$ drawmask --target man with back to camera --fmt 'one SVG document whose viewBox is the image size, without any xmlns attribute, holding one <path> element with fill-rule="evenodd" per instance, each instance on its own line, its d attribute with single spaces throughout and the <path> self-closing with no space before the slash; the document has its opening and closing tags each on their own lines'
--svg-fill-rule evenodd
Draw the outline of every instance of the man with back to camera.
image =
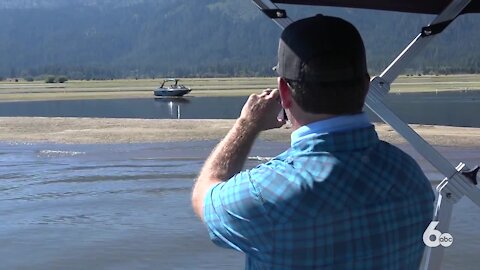
<svg viewBox="0 0 480 270">
<path fill-rule="evenodd" d="M 362 111 L 369 83 L 364 46 L 360 35 L 353 25 L 339 18 L 318 15 L 292 23 L 282 32 L 278 53 L 278 90 L 267 90 L 259 95 L 251 95 L 231 130 L 213 151 L 200 172 L 193 191 L 192 200 L 194 211 L 206 223 L 211 238 L 217 245 L 242 251 L 247 255 L 246 269 L 418 269 L 424 249 L 422 234 L 432 219 L 434 197 L 430 183 L 414 160 L 397 148 L 379 139 L 372 125 Z M 261 131 L 280 127 L 285 123 L 276 116 L 283 107 L 292 125 L 291 148 L 268 162 L 249 170 L 241 171 L 254 140 Z"/>
</svg>

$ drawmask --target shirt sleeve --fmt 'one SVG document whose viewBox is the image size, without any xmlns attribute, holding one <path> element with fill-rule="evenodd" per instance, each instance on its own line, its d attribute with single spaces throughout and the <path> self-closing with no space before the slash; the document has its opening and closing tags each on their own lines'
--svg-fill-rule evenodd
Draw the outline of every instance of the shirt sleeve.
<svg viewBox="0 0 480 270">
<path fill-rule="evenodd" d="M 228 248 L 232 248 L 245 253 L 251 256 L 259 256 L 266 253 L 270 247 L 271 243 L 269 235 L 272 227 L 268 218 L 259 193 L 251 180 L 251 171 L 245 171 L 236 175 L 227 181 L 218 184 L 211 188 L 208 192 L 204 202 L 204 221 L 207 225 L 210 237 L 213 242 L 219 246 Z"/>
</svg>

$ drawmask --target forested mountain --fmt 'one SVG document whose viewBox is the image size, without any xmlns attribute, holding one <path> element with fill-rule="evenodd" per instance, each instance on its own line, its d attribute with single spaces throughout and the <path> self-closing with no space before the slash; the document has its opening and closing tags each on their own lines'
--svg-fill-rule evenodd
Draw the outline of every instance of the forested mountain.
<svg viewBox="0 0 480 270">
<path fill-rule="evenodd" d="M 280 29 L 257 9 L 249 0 L 41 0 L 2 0 L 0 4 L 0 77 L 16 77 L 37 76 L 43 74 L 60 74 L 75 78 L 94 78 L 99 79 L 125 77 L 182 76 L 226 76 L 273 75 L 271 68 L 276 63 L 276 49 Z M 349 9 L 284 6 L 294 19 L 318 13 L 334 15 L 346 18 L 358 27 L 366 43 L 370 69 L 374 73 L 384 68 L 386 62 L 394 58 L 397 52 L 411 41 L 422 27 L 430 22 L 432 16 Z M 480 72 L 480 33 L 477 29 L 480 19 L 479 15 L 466 15 L 461 17 L 448 28 L 445 34 L 436 40 L 406 72 L 412 73 L 423 72 L 449 73 L 454 72 Z"/>
</svg>

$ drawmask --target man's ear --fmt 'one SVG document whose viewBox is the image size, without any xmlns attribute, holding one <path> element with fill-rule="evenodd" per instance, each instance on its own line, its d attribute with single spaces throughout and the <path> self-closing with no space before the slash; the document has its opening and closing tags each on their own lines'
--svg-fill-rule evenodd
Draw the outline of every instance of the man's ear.
<svg viewBox="0 0 480 270">
<path fill-rule="evenodd" d="M 291 90 L 286 81 L 284 78 L 279 77 L 278 80 L 278 87 L 283 108 L 288 109 L 292 106 L 292 95 Z"/>
</svg>

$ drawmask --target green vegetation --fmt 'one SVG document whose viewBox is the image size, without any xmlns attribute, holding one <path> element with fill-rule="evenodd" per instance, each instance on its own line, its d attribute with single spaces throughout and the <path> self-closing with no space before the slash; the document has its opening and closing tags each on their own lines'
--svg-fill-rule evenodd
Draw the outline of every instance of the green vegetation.
<svg viewBox="0 0 480 270">
<path fill-rule="evenodd" d="M 55 80 L 59 83 L 64 83 L 69 80 L 68 79 L 66 76 L 60 76 Z"/>
<path fill-rule="evenodd" d="M 47 76 L 45 79 L 45 83 L 55 83 L 56 81 L 54 76 Z"/>
<path fill-rule="evenodd" d="M 61 99 L 90 99 L 139 98 L 152 98 L 154 89 L 160 85 L 160 80 L 143 79 L 139 80 L 121 80 L 87 81 L 71 80 L 63 84 L 47 84 L 36 82 L 0 82 L 0 97 L 2 101 L 50 100 Z M 187 96 L 246 96 L 252 93 L 258 93 L 263 89 L 276 87 L 276 78 L 270 77 L 245 77 L 241 78 L 184 78 L 180 82 L 194 90 Z M 452 76 L 402 76 L 392 86 L 391 93 L 402 92 L 454 91 L 464 91 L 480 89 L 480 75 L 456 75 Z"/>
<path fill-rule="evenodd" d="M 44 81 L 46 82 L 44 83 L 64 83 L 68 81 L 68 78 L 65 76 L 54 76 L 48 75 L 50 76 L 46 76 Z M 33 81 L 33 77 L 31 80 L 24 79 L 27 81 Z"/>
<path fill-rule="evenodd" d="M 280 29 L 248 0 L 186 0 L 182 1 L 166 0 L 159 1 L 151 0 L 91 1 L 67 0 L 18 1 L 10 0 L 0 5 L 0 75 L 7 78 L 26 77 L 37 77 L 46 74 L 62 74 L 70 79 L 101 80 L 124 78 L 192 77 L 273 76 L 271 68 L 276 63 L 276 50 Z M 363 10 L 287 6 L 289 14 L 295 19 L 318 13 L 340 16 L 353 22 L 358 28 L 365 40 L 371 73 L 378 73 L 404 47 L 411 41 L 421 28 L 430 22 L 432 16 Z M 480 73 L 480 32 L 476 26 L 480 21 L 479 15 L 468 14 L 460 17 L 420 55 L 417 61 L 407 67 L 406 74 L 427 74 Z"/>
</svg>

